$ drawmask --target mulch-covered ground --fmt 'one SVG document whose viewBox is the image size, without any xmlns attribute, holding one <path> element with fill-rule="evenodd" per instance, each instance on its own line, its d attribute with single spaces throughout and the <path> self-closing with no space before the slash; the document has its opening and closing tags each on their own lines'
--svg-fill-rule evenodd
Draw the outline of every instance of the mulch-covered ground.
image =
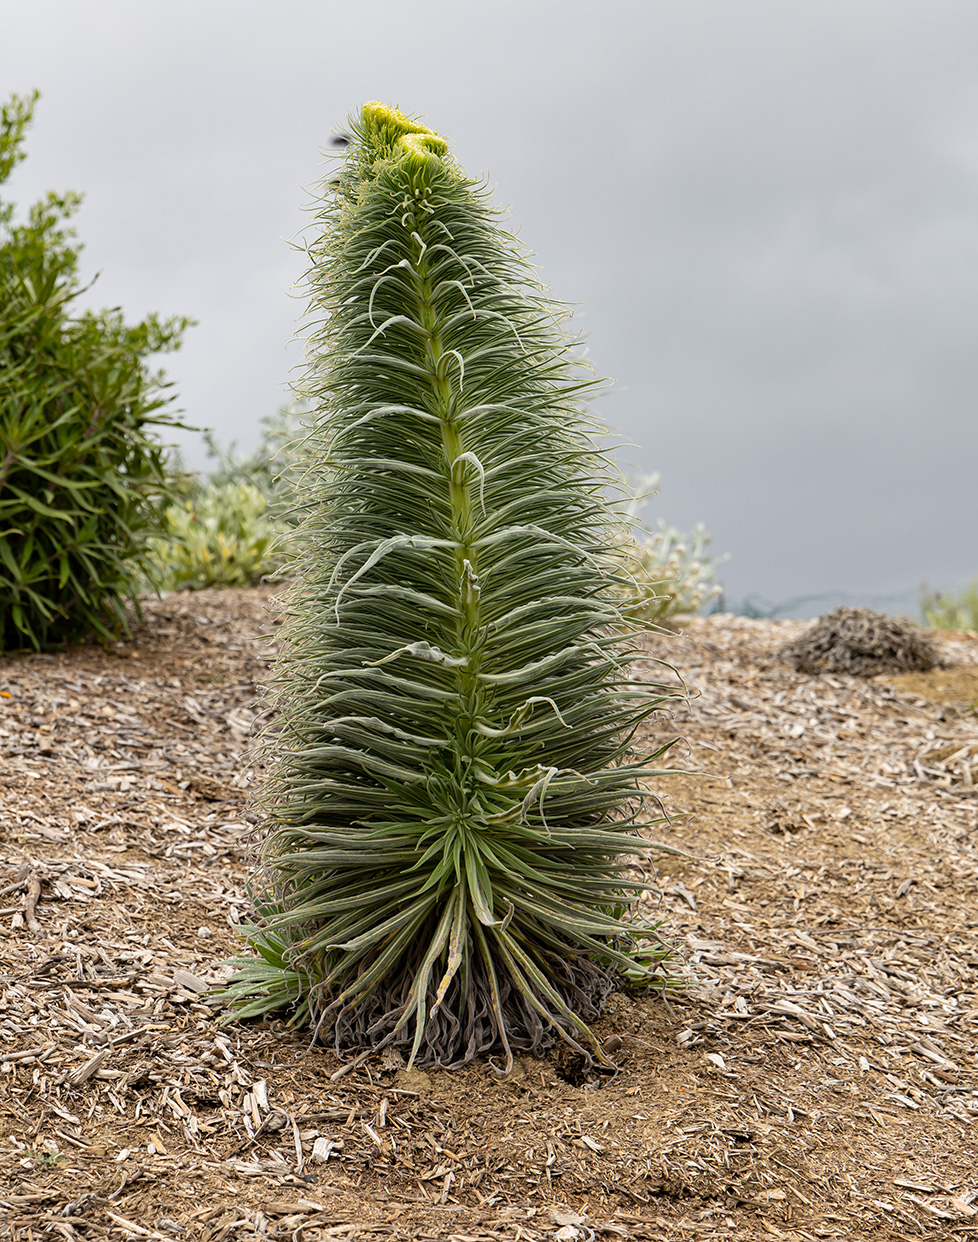
<svg viewBox="0 0 978 1242">
<path fill-rule="evenodd" d="M 622 1069 L 613 1080 L 591 1075 L 559 1049 L 500 1080 L 488 1063 L 442 1073 L 408 1072 L 392 1057 L 350 1069 L 278 1023 L 221 1026 L 206 989 L 238 946 L 229 924 L 247 908 L 249 737 L 275 630 L 267 591 L 185 594 L 151 602 L 134 643 L 0 659 L 0 1238 L 27 1239 L 388 1239 L 762 1239 L 971 1237 L 978 1226 L 978 637 L 938 635 L 946 668 L 878 681 L 795 673 L 776 653 L 803 625 L 719 617 L 690 621 L 682 638 L 650 640 L 650 651 L 681 670 L 693 695 L 689 709 L 656 725 L 656 738 L 682 732 L 693 777 L 663 777 L 659 787 L 671 821 L 651 831 L 690 856 L 660 855 L 656 909 L 685 948 L 693 983 L 681 999 L 615 997 L 600 1028 Z"/>
</svg>

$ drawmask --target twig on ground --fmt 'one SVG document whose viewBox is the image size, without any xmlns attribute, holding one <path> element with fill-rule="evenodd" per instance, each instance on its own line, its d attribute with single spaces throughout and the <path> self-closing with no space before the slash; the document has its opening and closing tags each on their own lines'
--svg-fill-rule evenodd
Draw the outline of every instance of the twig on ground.
<svg viewBox="0 0 978 1242">
<path fill-rule="evenodd" d="M 41 931 L 41 925 L 36 916 L 36 907 L 40 897 L 42 885 L 41 873 L 33 870 L 27 878 L 27 893 L 24 904 L 23 915 L 24 920 L 29 930 L 34 933 Z"/>
</svg>

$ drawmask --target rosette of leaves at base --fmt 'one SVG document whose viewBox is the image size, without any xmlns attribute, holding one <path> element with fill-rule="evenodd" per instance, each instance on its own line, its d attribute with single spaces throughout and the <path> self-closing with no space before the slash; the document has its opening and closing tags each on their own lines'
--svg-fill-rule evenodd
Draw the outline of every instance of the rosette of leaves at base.
<svg viewBox="0 0 978 1242">
<path fill-rule="evenodd" d="M 630 625 L 620 612 L 614 533 L 621 522 L 606 500 L 613 469 L 594 447 L 579 352 L 513 236 L 502 230 L 485 187 L 465 176 L 441 136 L 376 102 L 356 116 L 340 176 L 324 185 L 310 267 L 309 399 L 315 412 L 296 563 L 272 697 L 276 717 L 266 738 L 265 835 L 253 883 L 255 914 L 244 932 L 258 957 L 238 960 L 227 994 L 239 1018 L 281 1010 L 345 1054 L 395 1045 L 416 1065 L 449 1065 L 494 1052 L 507 1067 L 515 1050 L 536 1053 L 559 1037 L 599 1063 L 609 1064 L 589 1026 L 615 986 L 673 986 L 672 953 L 655 924 L 629 916 L 649 879 L 627 864 L 655 847 L 635 830 L 669 742 L 646 755 L 632 753 L 637 727 L 677 692 L 629 679 Z"/>
</svg>

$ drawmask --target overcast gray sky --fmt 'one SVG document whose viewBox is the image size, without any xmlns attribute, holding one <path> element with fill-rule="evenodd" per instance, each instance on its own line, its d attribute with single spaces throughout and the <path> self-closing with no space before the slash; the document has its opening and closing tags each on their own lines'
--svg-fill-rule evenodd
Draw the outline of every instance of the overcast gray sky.
<svg viewBox="0 0 978 1242">
<path fill-rule="evenodd" d="M 327 0 L 183 0 L 134 4 L 129 0 L 0 0 L 0 93 L 43 91 L 23 163 L 8 188 L 23 205 L 50 187 L 86 193 L 77 221 L 94 303 L 195 316 L 184 350 L 166 363 L 189 420 L 253 448 L 260 418 L 282 404 L 302 347 L 287 348 L 301 306 L 289 294 L 303 261 L 284 241 L 303 227 L 304 188 L 322 174 L 321 150 L 350 111 L 373 97 L 399 105 L 448 137 L 469 172 L 487 172 L 557 298 L 576 303 L 595 367 L 617 383 L 598 411 L 633 446 L 619 457 L 637 470 L 662 472 L 661 492 L 646 514 L 686 528 L 701 520 L 732 559 L 722 572 L 730 600 L 841 590 L 864 596 L 963 583 L 978 573 L 978 4 L 968 0 L 532 0 L 331 3 Z M 205 463 L 200 443 L 184 443 L 191 465 Z"/>
</svg>

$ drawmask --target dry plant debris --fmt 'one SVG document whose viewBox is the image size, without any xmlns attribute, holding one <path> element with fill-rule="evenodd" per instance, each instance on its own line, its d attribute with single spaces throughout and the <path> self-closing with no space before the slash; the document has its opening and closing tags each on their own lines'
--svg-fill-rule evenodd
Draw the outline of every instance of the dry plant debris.
<svg viewBox="0 0 978 1242">
<path fill-rule="evenodd" d="M 20 1242 L 54 1239 L 261 1240 L 375 1239 L 514 1240 L 965 1238 L 978 1234 L 978 791 L 960 766 L 978 741 L 978 719 L 966 697 L 941 700 L 938 676 L 978 674 L 978 639 L 941 636 L 943 668 L 906 687 L 834 673 L 812 678 L 787 668 L 776 654 L 804 625 L 718 617 L 689 621 L 682 638 L 650 640 L 649 651 L 682 668 L 695 698 L 678 724 L 700 777 L 664 779 L 662 800 L 674 818 L 665 839 L 689 851 L 660 863 L 654 907 L 687 945 L 694 982 L 679 1002 L 616 995 L 599 1030 L 622 1068 L 614 1080 L 599 1079 L 558 1049 L 500 1081 L 486 1063 L 440 1073 L 405 1072 L 395 1054 L 350 1067 L 276 1023 L 222 1027 L 207 991 L 238 944 L 228 922 L 245 909 L 250 731 L 275 628 L 267 591 L 216 591 L 152 601 L 135 643 L 0 660 L 0 915 L 4 918 L 0 1024 L 0 1236 Z"/>
<path fill-rule="evenodd" d="M 880 674 L 931 670 L 939 661 L 932 639 L 910 622 L 868 609 L 842 607 L 824 616 L 798 638 L 782 647 L 782 656 L 799 671 L 806 673 L 843 673 L 868 677 Z"/>
</svg>

